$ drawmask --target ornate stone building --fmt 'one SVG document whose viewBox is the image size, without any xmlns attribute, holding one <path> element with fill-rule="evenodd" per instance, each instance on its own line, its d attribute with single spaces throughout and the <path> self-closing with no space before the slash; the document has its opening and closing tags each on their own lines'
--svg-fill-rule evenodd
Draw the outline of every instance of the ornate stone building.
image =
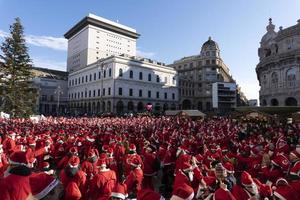
<svg viewBox="0 0 300 200">
<path fill-rule="evenodd" d="M 300 30 L 300 19 L 296 25 L 284 29 L 280 27 L 278 32 L 275 31 L 275 25 L 272 24 L 272 19 L 269 19 L 269 24 L 267 27 L 267 33 L 262 37 L 258 51 L 260 61 L 256 67 L 256 71 L 260 86 L 261 87 L 259 93 L 261 106 L 298 106 L 300 102 Z"/>
<path fill-rule="evenodd" d="M 201 49 L 200 54 L 183 58 L 174 62 L 174 63 L 170 65 L 172 67 L 178 72 L 179 84 L 178 83 L 180 97 L 179 102 L 179 107 L 182 109 L 197 109 L 203 111 L 213 111 L 212 94 L 212 84 L 217 82 L 236 83 L 231 76 L 228 68 L 223 61 L 220 55 L 220 50 L 218 44 L 210 38 L 203 44 Z"/>
</svg>

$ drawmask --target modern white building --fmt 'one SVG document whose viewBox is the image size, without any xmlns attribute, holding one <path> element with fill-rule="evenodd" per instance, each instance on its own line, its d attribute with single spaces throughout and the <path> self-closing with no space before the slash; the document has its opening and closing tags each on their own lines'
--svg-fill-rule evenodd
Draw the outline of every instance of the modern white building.
<svg viewBox="0 0 300 200">
<path fill-rule="evenodd" d="M 212 84 L 212 96 L 213 108 L 217 110 L 220 113 L 226 113 L 231 111 L 235 109 L 236 108 L 237 100 L 237 88 L 236 83 L 224 82 L 216 82 Z"/>
<path fill-rule="evenodd" d="M 85 17 L 74 26 L 64 35 L 68 41 L 67 70 L 69 72 L 78 70 L 83 68 L 90 64 L 95 62 L 100 59 L 114 55 L 127 54 L 132 56 L 136 56 L 136 40 L 139 36 L 135 29 L 128 27 L 101 17 L 97 16 L 93 14 L 89 14 Z"/>
<path fill-rule="evenodd" d="M 133 29 L 128 27 L 94 15 L 89 14 L 66 33 L 65 36 L 68 40 L 68 70 L 69 74 L 68 79 L 68 92 L 70 111 L 74 114 L 83 114 L 81 113 L 95 114 L 107 112 L 117 113 L 134 112 L 141 112 L 145 110 L 146 105 L 151 104 L 154 110 L 161 111 L 168 109 L 175 109 L 178 101 L 177 77 L 176 72 L 173 68 L 167 66 L 163 63 L 146 58 L 136 57 L 136 40 L 140 35 Z"/>
</svg>

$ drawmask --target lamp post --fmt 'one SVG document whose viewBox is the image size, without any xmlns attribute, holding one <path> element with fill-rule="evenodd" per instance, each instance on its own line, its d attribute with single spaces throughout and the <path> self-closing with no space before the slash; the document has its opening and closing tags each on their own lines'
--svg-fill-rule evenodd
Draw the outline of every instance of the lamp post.
<svg viewBox="0 0 300 200">
<path fill-rule="evenodd" d="M 104 113 L 103 102 L 103 86 L 104 72 L 103 74 L 104 68 L 104 63 L 100 61 L 102 61 L 103 60 L 98 60 L 97 64 L 99 69 L 100 69 L 101 75 L 100 77 L 101 79 L 100 95 L 100 106 L 99 111 L 101 111 L 101 109 Z M 101 108 L 102 106 L 102 110 Z"/>
<path fill-rule="evenodd" d="M 54 92 L 56 95 L 57 93 L 58 98 L 57 99 L 57 116 L 59 116 L 59 109 L 60 99 L 60 95 L 63 94 L 63 90 L 61 89 L 60 84 Z"/>
</svg>

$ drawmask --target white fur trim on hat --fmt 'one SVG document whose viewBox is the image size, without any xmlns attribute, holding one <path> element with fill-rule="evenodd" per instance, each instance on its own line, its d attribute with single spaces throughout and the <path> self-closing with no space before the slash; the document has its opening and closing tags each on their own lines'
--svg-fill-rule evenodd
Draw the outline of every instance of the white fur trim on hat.
<svg viewBox="0 0 300 200">
<path fill-rule="evenodd" d="M 279 178 L 276 182 L 275 186 L 276 185 L 280 182 L 278 181 L 282 181 L 285 182 L 288 186 L 288 184 L 287 180 L 283 178 Z"/>
<path fill-rule="evenodd" d="M 74 165 L 69 164 L 69 167 L 72 168 L 77 168 L 79 165 L 80 164 Z"/>
<path fill-rule="evenodd" d="M 169 200 L 185 200 L 176 195 L 172 195 L 171 199 Z"/>
<path fill-rule="evenodd" d="M 110 196 L 113 197 L 120 198 L 124 200 L 126 198 L 124 194 L 120 193 L 112 192 Z"/>
<path fill-rule="evenodd" d="M 277 192 L 275 191 L 273 194 L 281 200 L 287 200 L 287 199 Z"/>
<path fill-rule="evenodd" d="M 21 163 L 13 161 L 9 159 L 9 163 L 13 165 L 18 165 L 27 166 L 28 168 L 28 164 Z"/>
<path fill-rule="evenodd" d="M 58 179 L 54 179 L 46 188 L 39 193 L 33 196 L 36 197 L 34 198 L 40 199 L 44 198 L 51 190 L 57 186 L 59 182 Z"/>
</svg>

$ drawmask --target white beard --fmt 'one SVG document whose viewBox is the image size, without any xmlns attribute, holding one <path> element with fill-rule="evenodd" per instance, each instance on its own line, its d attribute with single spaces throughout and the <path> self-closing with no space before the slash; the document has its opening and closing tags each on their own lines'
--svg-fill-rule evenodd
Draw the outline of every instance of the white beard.
<svg viewBox="0 0 300 200">
<path fill-rule="evenodd" d="M 191 183 L 193 180 L 193 176 L 194 178 L 193 174 L 195 174 L 191 171 L 192 172 L 188 172 L 188 178 L 190 181 Z"/>
<path fill-rule="evenodd" d="M 246 190 L 252 194 L 256 196 L 259 195 L 258 189 L 256 185 L 256 184 L 253 183 L 251 187 L 246 187 Z"/>
</svg>

